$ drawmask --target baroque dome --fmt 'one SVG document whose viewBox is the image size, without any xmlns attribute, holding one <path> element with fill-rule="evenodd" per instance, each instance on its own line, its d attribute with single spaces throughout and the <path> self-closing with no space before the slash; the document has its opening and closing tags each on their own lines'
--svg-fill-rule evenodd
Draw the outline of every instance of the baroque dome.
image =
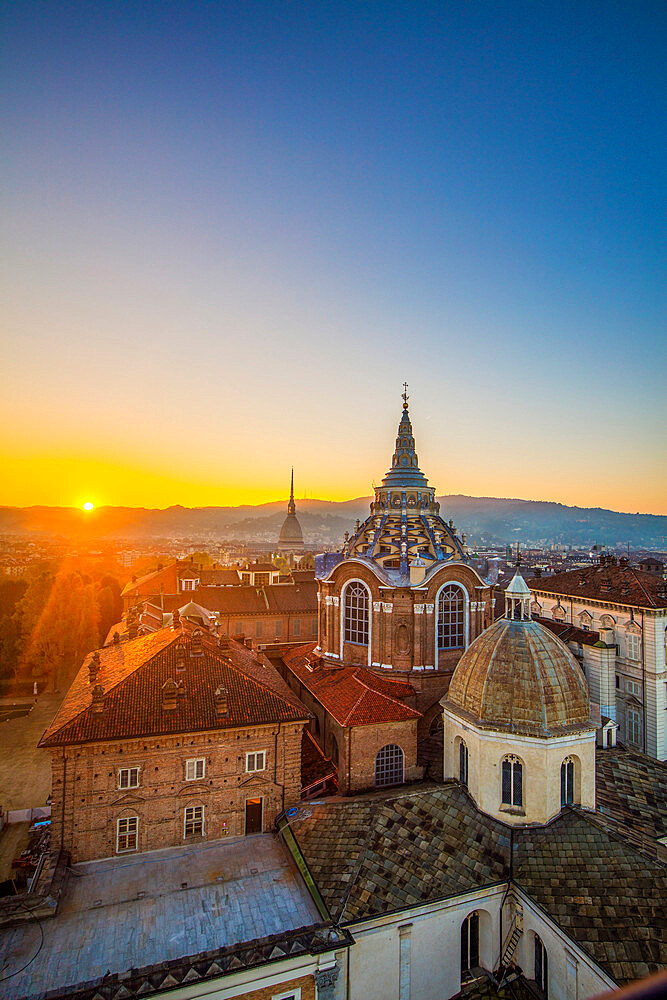
<svg viewBox="0 0 667 1000">
<path fill-rule="evenodd" d="M 456 667 L 443 705 L 484 729 L 545 738 L 593 728 L 587 684 L 579 666 L 565 644 L 539 622 L 502 617 L 471 643 Z"/>
</svg>

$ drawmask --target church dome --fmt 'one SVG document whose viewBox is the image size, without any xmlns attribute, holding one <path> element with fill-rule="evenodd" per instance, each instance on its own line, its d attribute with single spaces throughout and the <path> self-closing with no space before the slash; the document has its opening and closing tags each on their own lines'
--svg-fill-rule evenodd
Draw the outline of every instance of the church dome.
<svg viewBox="0 0 667 1000">
<path fill-rule="evenodd" d="M 444 705 L 484 729 L 544 738 L 592 728 L 588 690 L 581 669 L 565 644 L 538 622 L 504 617 L 497 621 L 471 643 L 455 669 Z"/>
</svg>

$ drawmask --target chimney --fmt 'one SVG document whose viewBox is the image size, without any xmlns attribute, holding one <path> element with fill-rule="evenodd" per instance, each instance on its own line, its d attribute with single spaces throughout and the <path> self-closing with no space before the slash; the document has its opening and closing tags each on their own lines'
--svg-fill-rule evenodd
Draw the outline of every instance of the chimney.
<svg viewBox="0 0 667 1000">
<path fill-rule="evenodd" d="M 181 622 L 180 621 L 180 613 L 178 609 L 174 609 L 172 616 L 172 626 L 174 630 L 180 629 Z"/>
<path fill-rule="evenodd" d="M 162 570 L 163 568 L 163 564 L 162 562 L 158 562 L 157 566 L 157 570 L 158 572 Z"/>
<path fill-rule="evenodd" d="M 252 650 L 253 648 L 253 642 L 252 637 L 245 637 L 244 640 L 244 644 L 248 649 Z"/>
<path fill-rule="evenodd" d="M 190 657 L 198 657 L 203 656 L 204 652 L 203 645 L 203 634 L 201 629 L 195 629 L 192 634 L 190 650 Z"/>
<path fill-rule="evenodd" d="M 181 640 L 176 647 L 176 672 L 181 673 L 185 671 L 186 667 L 186 651 L 184 643 Z"/>
<path fill-rule="evenodd" d="M 120 634 L 116 630 L 113 635 L 113 644 L 116 645 L 120 643 Z"/>
<path fill-rule="evenodd" d="M 215 707 L 216 715 L 221 716 L 228 716 L 228 699 L 226 687 L 220 686 L 216 689 L 214 697 L 215 699 Z"/>
<path fill-rule="evenodd" d="M 170 678 L 162 685 L 162 706 L 164 711 L 173 711 L 177 708 L 178 692 L 178 686 L 176 682 Z"/>
<path fill-rule="evenodd" d="M 96 714 L 101 714 L 104 710 L 104 688 L 99 683 L 93 688 L 92 695 L 92 711 Z"/>
<path fill-rule="evenodd" d="M 99 651 L 95 651 L 89 663 L 89 682 L 94 685 L 100 669 L 101 664 Z"/>
<path fill-rule="evenodd" d="M 542 571 L 540 567 L 536 567 L 534 570 L 534 577 L 537 578 L 541 578 L 542 574 Z"/>
<path fill-rule="evenodd" d="M 180 679 L 177 685 L 177 693 L 179 698 L 185 697 L 186 693 L 186 686 L 184 680 Z"/>
<path fill-rule="evenodd" d="M 230 640 L 228 635 L 224 634 L 218 638 L 218 646 L 221 652 L 228 654 L 230 650 Z"/>
<path fill-rule="evenodd" d="M 129 611 L 127 619 L 128 637 L 131 641 L 136 638 L 138 634 L 138 616 L 136 608 L 133 608 Z"/>
</svg>

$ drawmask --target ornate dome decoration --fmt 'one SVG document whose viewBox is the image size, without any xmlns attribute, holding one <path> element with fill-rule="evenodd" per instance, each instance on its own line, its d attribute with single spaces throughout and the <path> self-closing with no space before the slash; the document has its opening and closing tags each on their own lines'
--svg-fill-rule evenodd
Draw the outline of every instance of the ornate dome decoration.
<svg viewBox="0 0 667 1000">
<path fill-rule="evenodd" d="M 281 529 L 278 544 L 278 551 L 283 552 L 293 552 L 302 549 L 304 545 L 302 531 L 300 524 L 296 516 L 296 508 L 294 499 L 293 476 L 293 470 L 292 468 L 291 479 L 290 498 L 288 503 L 287 514 Z"/>
<path fill-rule="evenodd" d="M 546 628 L 530 619 L 530 591 L 518 570 L 506 591 L 506 614 L 474 640 L 462 657 L 453 674 L 444 706 L 483 729 L 545 738 L 593 728 L 587 685 L 579 666 L 565 644 Z"/>
<path fill-rule="evenodd" d="M 420 470 L 409 413 L 407 391 L 404 391 L 402 412 L 391 466 L 380 486 L 374 487 L 375 499 L 371 506 L 371 514 L 357 529 L 348 543 L 346 553 L 350 557 L 365 558 L 409 581 L 412 567 L 419 568 L 418 578 L 423 578 L 434 565 L 449 560 L 465 560 L 463 548 L 455 533 L 453 522 L 446 524 L 439 514 L 439 505 L 435 499 L 435 490 Z"/>
</svg>

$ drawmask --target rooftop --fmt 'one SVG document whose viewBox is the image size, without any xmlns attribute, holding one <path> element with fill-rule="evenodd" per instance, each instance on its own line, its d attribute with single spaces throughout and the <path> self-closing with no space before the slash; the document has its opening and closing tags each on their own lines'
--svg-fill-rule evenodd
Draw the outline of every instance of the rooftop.
<svg viewBox="0 0 667 1000">
<path fill-rule="evenodd" d="M 53 721 L 44 734 L 39 745 L 46 746 L 142 736 L 211 730 L 309 719 L 309 714 L 269 662 L 232 639 L 222 646 L 205 631 L 200 632 L 199 647 L 189 625 L 175 629 L 168 627 L 127 642 L 113 644 L 87 656 Z M 172 707 L 164 707 L 166 684 L 174 685 L 178 691 Z M 220 687 L 226 693 L 226 710 L 218 713 L 215 694 Z M 93 694 L 101 690 L 99 712 L 93 702 Z M 99 658 L 94 680 L 91 671 L 97 654 Z"/>
<path fill-rule="evenodd" d="M 513 880 L 619 984 L 648 975 L 667 962 L 663 942 L 667 940 L 667 867 L 614 836 L 600 817 L 569 807 L 547 826 L 512 829 L 478 811 L 466 790 L 458 782 L 450 781 L 440 786 L 427 785 L 351 798 L 334 798 L 321 803 L 310 803 L 302 819 L 292 823 L 291 830 L 333 919 L 349 923 L 508 881 L 510 877 L 510 852 L 513 848 Z"/>
<path fill-rule="evenodd" d="M 317 923 L 322 919 L 301 879 L 293 869 L 280 843 L 267 834 L 241 841 L 164 850 L 137 856 L 76 865 L 69 875 L 56 917 L 41 922 L 44 939 L 38 960 L 2 985 L 5 1000 L 20 1000 L 120 972 L 140 968 L 279 933 Z M 33 921 L 0 931 L 0 949 L 7 958 L 1 974 L 6 978 L 30 960 L 40 945 L 40 927 Z"/>
<path fill-rule="evenodd" d="M 385 722 L 417 720 L 422 714 L 402 700 L 415 698 L 415 690 L 409 683 L 379 676 L 365 667 L 330 667 L 313 655 L 314 642 L 282 652 L 282 660 L 290 671 L 340 725 L 348 727 L 374 724 Z"/>
<path fill-rule="evenodd" d="M 547 577 L 538 577 L 527 581 L 531 591 L 549 594 L 585 597 L 605 602 L 645 608 L 667 608 L 667 591 L 665 583 L 660 577 L 648 572 L 625 566 L 601 565 L 581 568 Z"/>
</svg>

